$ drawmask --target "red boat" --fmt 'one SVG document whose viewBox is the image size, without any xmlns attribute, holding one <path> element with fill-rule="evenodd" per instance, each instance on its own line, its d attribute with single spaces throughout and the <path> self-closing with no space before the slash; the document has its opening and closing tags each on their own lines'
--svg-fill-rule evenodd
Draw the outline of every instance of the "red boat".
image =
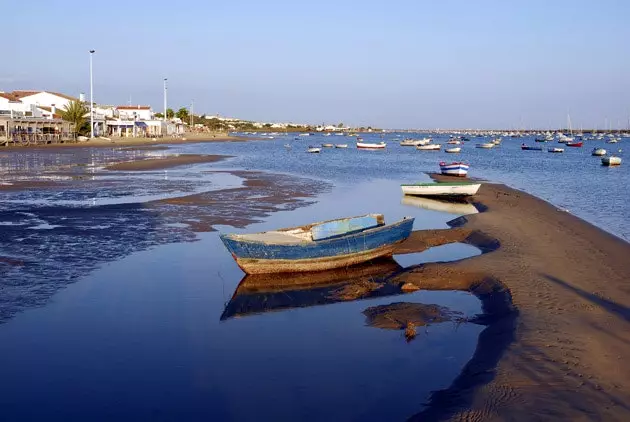
<svg viewBox="0 0 630 422">
<path fill-rule="evenodd" d="M 573 142 L 567 142 L 565 145 L 568 147 L 582 147 L 583 145 L 583 141 L 575 141 Z"/>
</svg>

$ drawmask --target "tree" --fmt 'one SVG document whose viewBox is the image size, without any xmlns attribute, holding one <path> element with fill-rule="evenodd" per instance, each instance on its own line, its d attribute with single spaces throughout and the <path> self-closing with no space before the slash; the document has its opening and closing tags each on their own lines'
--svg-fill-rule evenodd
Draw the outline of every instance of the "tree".
<svg viewBox="0 0 630 422">
<path fill-rule="evenodd" d="M 342 123 L 340 123 L 336 126 L 339 128 L 343 128 L 344 126 L 344 124 Z"/>
<path fill-rule="evenodd" d="M 189 113 L 187 108 L 183 107 L 179 109 L 176 114 L 176 117 L 182 120 L 183 121 L 187 121 L 189 118 Z"/>
<path fill-rule="evenodd" d="M 168 119 L 172 119 L 173 118 L 175 114 L 173 110 L 174 109 L 168 108 L 166 111 L 166 116 Z"/>
<path fill-rule="evenodd" d="M 77 100 L 71 102 L 67 105 L 65 109 L 61 109 L 60 112 L 62 119 L 69 122 L 74 123 L 75 129 L 75 133 L 82 135 L 86 134 L 90 132 L 90 125 L 85 116 L 89 111 L 88 107 L 82 102 Z"/>
<path fill-rule="evenodd" d="M 162 118 L 164 117 L 163 113 L 155 113 L 155 117 L 158 118 Z"/>
</svg>

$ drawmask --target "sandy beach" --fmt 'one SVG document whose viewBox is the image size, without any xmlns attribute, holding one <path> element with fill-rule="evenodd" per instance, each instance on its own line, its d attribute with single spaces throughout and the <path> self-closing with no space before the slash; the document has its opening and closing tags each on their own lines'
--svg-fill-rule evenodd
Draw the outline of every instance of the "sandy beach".
<svg viewBox="0 0 630 422">
<path fill-rule="evenodd" d="M 486 212 L 459 218 L 450 223 L 456 229 L 437 232 L 437 238 L 427 240 L 426 235 L 416 234 L 401 246 L 401 252 L 426 249 L 426 245 L 461 240 L 476 232 L 486 239 L 496 239 L 498 247 L 491 253 L 449 264 L 429 264 L 415 270 L 416 276 L 407 274 L 405 281 L 414 283 L 419 287 L 467 289 L 486 279 L 497 279 L 508 288 L 518 316 L 506 320 L 479 342 L 477 353 L 449 389 L 434 393 L 430 408 L 415 416 L 415 420 L 630 420 L 630 367 L 625 363 L 630 356 L 630 244 L 542 200 L 500 184 L 485 183 L 475 199 L 487 207 Z"/>
</svg>

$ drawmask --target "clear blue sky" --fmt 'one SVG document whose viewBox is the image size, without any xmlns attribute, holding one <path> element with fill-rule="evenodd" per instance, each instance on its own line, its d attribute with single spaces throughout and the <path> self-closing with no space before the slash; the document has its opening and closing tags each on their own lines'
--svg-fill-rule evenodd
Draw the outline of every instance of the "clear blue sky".
<svg viewBox="0 0 630 422">
<path fill-rule="evenodd" d="M 162 108 L 162 79 L 169 78 L 169 106 L 188 106 L 194 98 L 196 111 L 259 120 L 340 123 L 396 128 L 423 127 L 530 127 L 564 124 L 568 111 L 575 126 L 603 126 L 605 118 L 626 128 L 630 111 L 630 1 L 626 0 L 433 0 L 349 1 L 241 0 L 164 2 L 139 0 L 98 2 L 37 0 L 27 2 L 3 1 L 3 39 L 0 66 L 0 90 L 45 89 L 74 94 L 89 92 L 88 50 L 94 48 L 95 101 L 110 104 L 150 104 L 158 110 Z"/>
</svg>

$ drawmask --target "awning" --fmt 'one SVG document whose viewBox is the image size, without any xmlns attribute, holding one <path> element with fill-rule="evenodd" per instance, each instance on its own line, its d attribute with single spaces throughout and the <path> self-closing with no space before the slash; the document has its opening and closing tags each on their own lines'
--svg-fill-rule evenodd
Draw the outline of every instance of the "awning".
<svg viewBox="0 0 630 422">
<path fill-rule="evenodd" d="M 135 122 L 135 124 L 137 127 L 143 128 L 146 128 L 147 126 L 146 122 L 139 121 Z"/>
</svg>

